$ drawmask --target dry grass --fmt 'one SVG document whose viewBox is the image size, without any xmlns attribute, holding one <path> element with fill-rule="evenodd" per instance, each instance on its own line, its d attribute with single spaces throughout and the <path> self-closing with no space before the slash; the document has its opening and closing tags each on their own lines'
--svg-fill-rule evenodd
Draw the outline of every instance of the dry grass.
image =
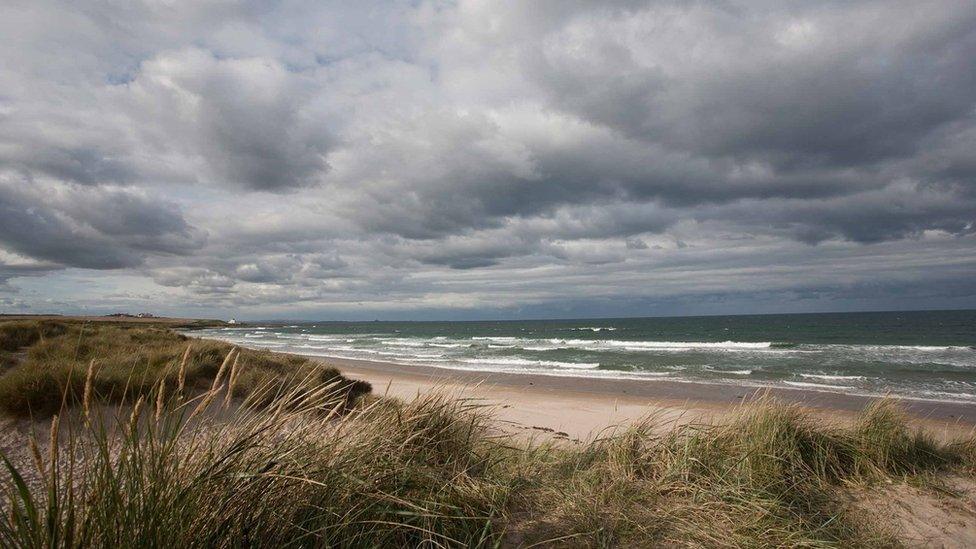
<svg viewBox="0 0 976 549">
<path fill-rule="evenodd" d="M 67 324 L 61 322 L 20 320 L 22 321 L 12 321 L 0 322 L 0 351 L 12 352 L 31 345 L 46 338 L 60 335 L 66 332 L 68 328 Z"/>
<path fill-rule="evenodd" d="M 972 442 L 940 445 L 920 431 L 910 430 L 907 419 L 893 403 L 883 400 L 864 411 L 853 428 L 833 428 L 815 420 L 798 408 L 763 399 L 743 407 L 731 422 L 679 426 L 662 434 L 651 419 L 620 435 L 596 441 L 581 450 L 547 449 L 529 461 L 529 469 L 521 474 L 524 481 L 522 507 L 531 519 L 522 523 L 516 537 L 527 542 L 562 536 L 566 546 L 606 546 L 655 544 L 682 546 L 739 547 L 759 544 L 788 547 L 839 544 L 886 547 L 896 543 L 883 528 L 857 520 L 835 495 L 846 487 L 912 477 L 973 466 Z"/>
<path fill-rule="evenodd" d="M 188 338 L 166 328 L 141 325 L 18 321 L 0 323 L 0 341 L 6 341 L 13 351 L 19 348 L 14 345 L 29 345 L 26 358 L 0 377 L 0 410 L 13 416 L 49 417 L 64 406 L 82 402 L 86 379 L 91 378 L 89 386 L 101 402 L 135 402 L 141 396 L 147 396 L 161 379 L 168 390 L 183 390 L 194 394 L 210 389 L 218 372 L 232 347 L 226 343 Z M 269 399 L 275 395 L 266 388 L 275 385 L 275 392 L 288 390 L 287 384 L 297 379 L 312 378 L 321 383 L 338 382 L 354 397 L 369 392 L 369 384 L 342 379 L 338 371 L 299 357 L 241 349 L 231 390 L 235 397 L 244 397 L 260 385 Z"/>
</svg>

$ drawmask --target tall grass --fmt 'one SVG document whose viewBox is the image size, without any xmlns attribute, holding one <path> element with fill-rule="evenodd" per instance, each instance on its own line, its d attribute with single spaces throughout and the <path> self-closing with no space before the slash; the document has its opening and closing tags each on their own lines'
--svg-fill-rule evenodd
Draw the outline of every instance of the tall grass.
<svg viewBox="0 0 976 549">
<path fill-rule="evenodd" d="M 12 352 L 31 345 L 42 339 L 63 334 L 69 329 L 65 323 L 50 321 L 41 321 L 25 320 L 23 321 L 12 321 L 0 322 L 0 351 Z"/>
<path fill-rule="evenodd" d="M 516 525 L 517 540 L 561 539 L 566 546 L 615 546 L 635 543 L 674 546 L 742 547 L 759 545 L 793 547 L 837 544 L 889 547 L 896 543 L 882 527 L 861 522 L 836 494 L 845 487 L 974 465 L 971 443 L 938 444 L 923 432 L 910 430 L 907 418 L 892 401 L 880 401 L 864 411 L 852 427 L 842 428 L 822 424 L 801 409 L 764 398 L 742 407 L 731 420 L 713 424 L 689 424 L 662 430 L 653 417 L 611 437 L 599 439 L 580 449 L 567 450 L 556 447 L 534 452 L 522 474 L 522 496 L 517 507 L 528 519 Z"/>
<path fill-rule="evenodd" d="M 342 391 L 335 384 L 312 387 L 304 381 L 275 396 L 269 407 L 258 390 L 231 417 L 192 413 L 204 402 L 215 409 L 226 406 L 221 398 L 167 396 L 160 411 L 142 399 L 106 419 L 93 413 L 72 429 L 55 420 L 47 453 L 41 439 L 33 465 L 4 462 L 11 480 L 5 486 L 8 503 L 0 523 L 0 544 L 13 547 L 92 546 L 219 547 L 259 546 L 412 547 L 468 547 L 532 545 L 579 547 L 634 546 L 889 546 L 897 542 L 876 525 L 863 523 L 834 496 L 843 487 L 968 465 L 959 445 L 941 445 L 919 434 L 907 434 L 892 403 L 869 408 L 853 428 L 824 428 L 795 408 L 768 401 L 748 405 L 733 422 L 682 426 L 663 431 L 651 421 L 578 448 L 555 444 L 527 445 L 493 434 L 490 411 L 475 403 L 433 394 L 405 403 L 376 398 L 349 411 Z M 30 477 L 43 479 L 37 487 L 28 486 Z"/>
<path fill-rule="evenodd" d="M 156 414 L 138 400 L 130 413 L 118 413 L 106 422 L 91 414 L 61 452 L 53 451 L 32 472 L 45 480 L 43 489 L 32 490 L 24 479 L 32 475 L 3 458 L 12 482 L 7 487 L 9 504 L 0 526 L 0 542 L 5 546 L 41 547 L 65 546 L 228 547 L 251 546 L 485 546 L 492 540 L 494 512 L 504 507 L 507 490 L 498 479 L 498 450 L 486 435 L 486 416 L 470 403 L 433 397 L 405 405 L 376 400 L 349 415 L 345 389 L 336 383 L 314 386 L 312 378 L 291 383 L 287 393 L 276 392 L 271 405 L 254 406 L 263 389 L 247 400 L 230 421 L 214 419 L 212 414 L 195 412 L 201 407 L 223 407 L 224 401 L 210 396 L 227 389 L 218 388 L 195 398 L 163 397 L 164 407 Z"/>
<path fill-rule="evenodd" d="M 57 322 L 24 320 L 26 321 L 0 321 L 0 372 L 16 365 L 18 361 L 17 352 L 47 337 L 53 337 L 64 333 L 67 329 L 67 325 Z"/>
</svg>

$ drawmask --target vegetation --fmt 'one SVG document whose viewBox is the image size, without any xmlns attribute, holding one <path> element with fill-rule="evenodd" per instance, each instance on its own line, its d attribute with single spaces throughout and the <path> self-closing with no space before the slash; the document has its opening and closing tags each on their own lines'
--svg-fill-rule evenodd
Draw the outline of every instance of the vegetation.
<svg viewBox="0 0 976 549">
<path fill-rule="evenodd" d="M 31 345 L 42 339 L 63 334 L 68 329 L 64 323 L 56 322 L 23 320 L 21 321 L 10 321 L 0 323 L 0 351 L 9 352 L 14 352 Z"/>
<path fill-rule="evenodd" d="M 495 433 L 489 409 L 474 402 L 427 394 L 409 403 L 373 398 L 351 408 L 349 382 L 338 376 L 325 380 L 301 360 L 240 352 L 260 375 L 241 393 L 244 401 L 230 418 L 205 412 L 228 406 L 226 380 L 234 359 L 229 347 L 210 342 L 193 342 L 194 367 L 179 368 L 187 341 L 167 331 L 127 330 L 127 337 L 89 332 L 68 362 L 76 369 L 93 358 L 111 373 L 122 366 L 139 374 L 81 374 L 77 392 L 69 382 L 64 403 L 81 406 L 77 428 L 66 428 L 68 413 L 60 411 L 26 463 L 3 459 L 9 479 L 2 482 L 7 497 L 0 522 L 0 545 L 14 547 L 154 546 L 158 547 L 323 546 L 347 547 L 624 546 L 890 546 L 897 543 L 885 531 L 849 510 L 837 493 L 845 488 L 897 479 L 923 479 L 941 470 L 971 471 L 976 464 L 975 442 L 940 443 L 910 428 L 905 416 L 889 401 L 868 408 L 854 425 L 843 429 L 816 422 L 798 408 L 766 400 L 747 405 L 730 422 L 664 427 L 650 418 L 621 433 L 576 446 L 563 442 L 531 444 Z M 33 364 L 66 358 L 64 343 L 48 347 L 51 338 L 28 353 Z M 96 401 L 104 398 L 121 403 L 113 415 L 92 414 Z M 122 376 L 140 389 L 117 392 Z M 291 376 L 271 364 L 296 368 Z M 73 327 L 66 340 L 79 341 Z"/>
<path fill-rule="evenodd" d="M 0 410 L 10 415 L 43 418 L 58 412 L 62 406 L 80 402 L 87 377 L 100 401 L 119 403 L 146 397 L 161 380 L 170 392 L 178 385 L 177 377 L 182 374 L 186 392 L 193 393 L 208 390 L 221 367 L 235 368 L 233 395 L 241 398 L 261 386 L 269 399 L 274 393 L 267 388 L 275 385 L 275 391 L 285 391 L 296 380 L 314 379 L 318 383 L 338 382 L 352 399 L 369 391 L 369 384 L 343 379 L 337 370 L 296 356 L 276 354 L 265 351 L 239 350 L 228 365 L 223 362 L 233 347 L 227 343 L 189 338 L 166 328 L 143 324 L 42 322 L 21 321 L 0 323 L 0 345 L 9 352 L 28 346 L 25 357 L 0 378 Z"/>
<path fill-rule="evenodd" d="M 882 401 L 864 411 L 853 428 L 827 428 L 796 407 L 765 400 L 748 404 L 728 423 L 683 426 L 663 431 L 652 420 L 635 426 L 620 435 L 597 441 L 578 451 L 555 453 L 560 457 L 526 476 L 532 480 L 526 505 L 539 518 L 527 525 L 527 539 L 537 540 L 557 532 L 586 546 L 602 546 L 655 544 L 670 546 L 816 546 L 827 544 L 866 546 L 890 546 L 895 542 L 874 525 L 861 523 L 835 496 L 840 487 L 921 475 L 955 466 L 965 467 L 973 465 L 972 442 L 940 445 L 922 433 L 909 429 L 906 417 L 890 401 Z"/>
</svg>

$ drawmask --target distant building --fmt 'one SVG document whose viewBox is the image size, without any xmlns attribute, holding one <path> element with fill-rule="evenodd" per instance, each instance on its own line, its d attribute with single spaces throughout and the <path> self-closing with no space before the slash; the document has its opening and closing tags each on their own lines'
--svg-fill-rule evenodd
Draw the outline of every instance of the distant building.
<svg viewBox="0 0 976 549">
<path fill-rule="evenodd" d="M 123 312 L 114 313 L 105 315 L 106 317 L 125 318 L 157 318 L 154 314 L 150 313 L 146 313 L 132 314 Z"/>
<path fill-rule="evenodd" d="M 231 318 L 228 322 L 228 324 L 236 324 L 237 322 L 235 318 Z"/>
</svg>

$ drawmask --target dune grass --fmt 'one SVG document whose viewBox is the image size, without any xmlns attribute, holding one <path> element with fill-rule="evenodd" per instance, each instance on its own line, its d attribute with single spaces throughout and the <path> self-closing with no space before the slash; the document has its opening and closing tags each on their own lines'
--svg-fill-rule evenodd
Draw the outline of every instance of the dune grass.
<svg viewBox="0 0 976 549">
<path fill-rule="evenodd" d="M 495 432 L 490 409 L 471 401 L 430 393 L 408 403 L 373 397 L 351 408 L 346 380 L 325 380 L 296 362 L 293 373 L 257 379 L 230 417 L 203 412 L 228 407 L 226 383 L 211 383 L 196 394 L 178 391 L 180 376 L 159 375 L 111 415 L 85 414 L 73 425 L 59 409 L 50 434 L 38 438 L 33 460 L 23 463 L 6 462 L 0 545 L 15 547 L 92 547 L 125 546 L 186 547 L 494 547 L 498 546 L 599 547 L 681 546 L 686 547 L 890 547 L 898 544 L 887 529 L 850 510 L 840 495 L 846 490 L 894 480 L 918 479 L 948 471 L 971 475 L 976 462 L 973 440 L 942 443 L 913 428 L 895 404 L 883 400 L 865 410 L 854 425 L 839 428 L 816 421 L 801 409 L 765 399 L 742 406 L 730 421 L 664 427 L 652 417 L 626 430 L 576 446 L 558 442 L 530 444 Z M 77 407 L 103 399 L 95 379 L 83 376 Z M 157 332 L 125 340 L 151 357 Z M 222 364 L 234 362 L 225 352 L 206 364 L 217 378 Z"/>
<path fill-rule="evenodd" d="M 883 528 L 861 522 L 835 495 L 845 487 L 868 484 L 973 466 L 972 441 L 940 445 L 923 432 L 910 429 L 907 417 L 891 401 L 880 401 L 865 410 L 851 428 L 825 426 L 797 407 L 766 399 L 743 406 L 732 420 L 724 423 L 680 426 L 663 431 L 650 419 L 618 435 L 596 441 L 579 450 L 551 452 L 544 466 L 523 476 L 530 488 L 523 506 L 536 518 L 521 525 L 521 535 L 536 540 L 558 532 L 572 545 L 605 546 L 652 544 L 670 546 L 820 546 L 826 544 L 887 547 L 897 544 Z"/>
<path fill-rule="evenodd" d="M 46 338 L 60 335 L 66 332 L 68 328 L 67 324 L 60 322 L 48 321 L 19 320 L 21 321 L 0 321 L 0 351 L 14 352 Z"/>
<path fill-rule="evenodd" d="M 267 404 L 259 391 L 254 391 L 231 421 L 217 421 L 199 411 L 207 406 L 220 407 L 219 389 L 189 400 L 163 396 L 160 409 L 148 404 L 161 394 L 156 391 L 107 423 L 93 413 L 69 441 L 61 440 L 62 453 L 50 452 L 36 460 L 34 475 L 45 477 L 42 489 L 31 490 L 24 479 L 31 475 L 8 462 L 8 507 L 0 526 L 0 543 L 4 546 L 154 547 L 329 546 L 344 547 L 483 546 L 492 541 L 494 510 L 503 508 L 508 493 L 498 478 L 498 453 L 486 433 L 485 419 L 476 405 L 434 397 L 406 405 L 378 399 L 349 415 L 344 390 L 337 382 L 317 386 L 298 380 Z M 65 438 L 56 415 L 50 441 Z"/>
<path fill-rule="evenodd" d="M 18 322 L 0 322 L 0 340 L 9 351 L 26 349 L 26 357 L 0 377 L 0 410 L 10 415 L 43 418 L 54 414 L 66 403 L 80 402 L 86 379 L 91 372 L 93 388 L 103 402 L 134 402 L 140 396 L 146 396 L 161 379 L 170 390 L 175 388 L 182 367 L 186 390 L 192 393 L 208 390 L 232 346 L 221 342 L 193 339 L 163 327 L 114 323 L 74 323 L 22 321 Z M 280 390 L 286 390 L 285 384 L 297 379 L 306 379 L 308 373 L 319 383 L 339 382 L 352 397 L 369 392 L 369 384 L 343 379 L 338 371 L 300 357 L 241 349 L 235 357 L 237 372 L 233 386 L 234 396 L 245 396 L 257 387 L 278 383 Z"/>
<path fill-rule="evenodd" d="M 32 345 L 46 337 L 51 337 L 63 334 L 68 329 L 64 323 L 45 321 L 21 320 L 23 321 L 0 321 L 0 370 L 4 370 L 15 365 L 17 361 L 16 353 L 21 350 Z"/>
</svg>

